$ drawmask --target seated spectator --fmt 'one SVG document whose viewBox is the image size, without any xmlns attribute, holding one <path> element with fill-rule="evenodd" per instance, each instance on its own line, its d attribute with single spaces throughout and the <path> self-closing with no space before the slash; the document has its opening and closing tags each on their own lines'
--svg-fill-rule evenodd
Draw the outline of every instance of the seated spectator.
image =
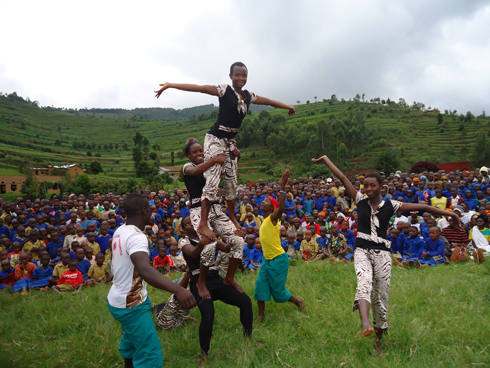
<svg viewBox="0 0 490 368">
<path fill-rule="evenodd" d="M 18 292 L 16 291 L 22 290 L 22 295 L 28 295 L 28 288 L 29 284 L 32 280 L 34 270 L 37 268 L 36 265 L 29 261 L 29 257 L 27 253 L 22 253 L 19 257 L 19 263 L 15 267 L 15 279 L 16 281 L 13 286 L 13 292 Z"/>
<path fill-rule="evenodd" d="M 16 280 L 15 279 L 15 270 L 7 259 L 5 259 L 1 261 L 0 282 L 0 289 L 4 289 L 8 287 L 12 287 L 14 284 Z"/>
<path fill-rule="evenodd" d="M 434 226 L 429 229 L 429 237 L 426 241 L 426 245 L 418 262 L 422 263 L 422 268 L 430 266 L 434 266 L 445 261 L 445 247 L 444 243 L 440 238 L 440 229 L 436 226 Z"/>
<path fill-rule="evenodd" d="M 77 260 L 70 260 L 68 265 L 69 269 L 62 274 L 57 283 L 57 285 L 52 287 L 53 291 L 59 293 L 62 291 L 80 291 L 83 286 L 83 278 L 81 272 L 77 269 Z"/>
<path fill-rule="evenodd" d="M 250 270 L 253 272 L 260 267 L 261 264 L 263 259 L 263 253 L 262 246 L 260 240 L 260 238 L 256 238 L 255 241 L 255 248 L 251 251 L 250 256 L 250 262 L 248 268 Z"/>
</svg>

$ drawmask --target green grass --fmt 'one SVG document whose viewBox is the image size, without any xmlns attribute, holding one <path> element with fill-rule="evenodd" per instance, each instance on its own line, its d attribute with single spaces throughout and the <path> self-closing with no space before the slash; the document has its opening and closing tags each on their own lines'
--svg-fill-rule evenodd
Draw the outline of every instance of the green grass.
<svg viewBox="0 0 490 368">
<path fill-rule="evenodd" d="M 308 312 L 302 315 L 291 303 L 279 304 L 272 302 L 266 304 L 266 319 L 263 324 L 255 325 L 251 341 L 245 341 L 242 336 L 238 309 L 215 301 L 216 314 L 208 367 L 482 367 L 490 365 L 490 288 L 489 284 L 490 264 L 476 265 L 472 263 L 444 265 L 422 270 L 393 268 L 389 315 L 390 333 L 382 340 L 386 355 L 378 359 L 372 347 L 373 337 L 361 339 L 358 313 L 352 312 L 356 283 L 353 265 L 333 265 L 324 261 L 310 264 L 301 263 L 290 268 L 287 286 L 290 291 L 305 298 Z M 0 293 L 1 316 L 0 333 L 0 366 L 8 367 L 123 367 L 123 362 L 117 349 L 121 334 L 120 326 L 110 315 L 105 301 L 109 286 L 101 286 L 73 295 L 69 293 L 62 295 L 33 291 L 26 297 L 16 294 Z M 198 324 L 191 323 L 170 332 L 158 331 L 164 357 L 164 367 L 196 367 L 199 353 Z M 255 275 L 239 275 L 238 279 L 247 294 L 253 297 Z M 152 301 L 158 303 L 165 302 L 170 294 L 150 287 L 149 294 Z M 190 315 L 200 318 L 199 311 L 195 308 Z M 257 311 L 255 301 L 253 305 L 255 316 Z"/>
</svg>

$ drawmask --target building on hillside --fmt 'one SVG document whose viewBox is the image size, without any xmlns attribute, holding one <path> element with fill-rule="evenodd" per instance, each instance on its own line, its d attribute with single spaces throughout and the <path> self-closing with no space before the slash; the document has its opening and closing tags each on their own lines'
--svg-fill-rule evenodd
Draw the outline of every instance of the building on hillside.
<svg viewBox="0 0 490 368">
<path fill-rule="evenodd" d="M 65 172 L 69 175 L 72 181 L 79 175 L 83 174 L 86 170 L 77 164 L 71 164 L 69 165 L 58 166 L 50 165 L 46 167 L 38 168 L 32 168 L 33 173 L 36 177 L 43 176 L 52 176 L 53 171 L 57 171 L 58 173 Z"/>
<path fill-rule="evenodd" d="M 76 164 L 70 164 L 72 165 L 56 166 L 51 165 L 47 167 L 37 168 L 31 168 L 33 175 L 39 183 L 42 182 L 54 182 L 65 179 L 61 174 L 66 172 L 72 181 L 79 175 L 84 173 L 85 171 L 82 167 Z M 25 175 L 4 175 L 0 177 L 0 194 L 11 193 L 16 193 L 21 194 L 22 186 L 27 178 Z M 57 190 L 51 189 L 47 191 L 54 194 Z"/>
<path fill-rule="evenodd" d="M 181 170 L 181 167 L 174 167 L 168 166 L 170 167 L 165 167 L 161 166 L 163 167 L 159 167 L 159 173 L 160 175 L 165 173 L 166 172 L 167 172 L 173 180 L 178 179 L 180 170 Z"/>
</svg>

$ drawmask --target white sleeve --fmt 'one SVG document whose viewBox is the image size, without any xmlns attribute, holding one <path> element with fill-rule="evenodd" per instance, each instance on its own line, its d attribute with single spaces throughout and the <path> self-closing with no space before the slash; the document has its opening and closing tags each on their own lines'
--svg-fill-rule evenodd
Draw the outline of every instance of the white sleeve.
<svg viewBox="0 0 490 368">
<path fill-rule="evenodd" d="M 144 252 L 149 253 L 149 246 L 147 237 L 143 234 L 141 233 L 136 233 L 129 236 L 127 242 L 127 251 L 130 256 L 134 253 L 139 252 Z"/>
<path fill-rule="evenodd" d="M 183 175 L 186 175 L 185 170 L 187 169 L 185 168 L 189 166 L 193 166 L 193 165 L 192 163 L 186 163 L 183 167 Z"/>
<path fill-rule="evenodd" d="M 253 92 L 249 92 L 251 96 L 251 103 L 253 103 L 257 100 L 258 96 L 254 93 Z"/>
<path fill-rule="evenodd" d="M 394 211 L 395 214 L 403 204 L 404 203 L 394 200 L 390 200 L 391 203 L 393 207 Z"/>
<path fill-rule="evenodd" d="M 220 84 L 216 85 L 216 86 L 218 90 L 218 94 L 220 98 L 224 96 L 225 93 L 228 86 L 228 84 Z"/>
<path fill-rule="evenodd" d="M 359 191 L 358 190 L 356 196 L 355 200 L 355 204 L 357 205 L 359 201 L 363 200 L 365 198 L 361 192 Z"/>
</svg>

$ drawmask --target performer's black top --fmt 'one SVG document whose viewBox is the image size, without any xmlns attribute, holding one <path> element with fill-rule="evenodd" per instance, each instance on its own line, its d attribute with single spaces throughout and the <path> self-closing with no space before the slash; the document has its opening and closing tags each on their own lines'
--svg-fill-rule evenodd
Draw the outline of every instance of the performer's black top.
<svg viewBox="0 0 490 368">
<path fill-rule="evenodd" d="M 247 113 L 250 103 L 255 101 L 257 97 L 252 93 L 246 90 L 242 90 L 242 94 L 246 96 L 245 100 L 241 100 L 241 96 L 235 92 L 231 86 L 226 84 L 217 85 L 219 96 L 219 109 L 217 121 L 213 126 L 208 133 L 220 138 L 224 138 L 233 139 L 236 135 Z"/>
<path fill-rule="evenodd" d="M 184 258 L 189 268 L 190 276 L 190 282 L 192 283 L 197 282 L 199 277 L 200 263 L 200 257 L 195 258 L 189 257 L 184 251 L 183 254 Z M 219 275 L 218 267 L 214 266 L 209 268 L 209 274 L 206 280 L 206 284 L 209 290 L 219 287 L 223 284 L 222 279 Z M 182 239 L 181 243 L 182 247 L 189 243 L 194 247 L 198 246 L 198 242 L 186 236 Z"/>
<path fill-rule="evenodd" d="M 368 198 L 363 196 L 360 192 L 357 192 L 356 200 L 356 204 L 358 215 L 358 234 L 356 239 L 355 246 L 360 248 L 381 250 L 390 251 L 391 243 L 387 238 L 387 234 L 389 222 L 394 213 L 401 207 L 402 203 L 394 200 L 382 201 L 375 212 L 373 211 Z"/>
<path fill-rule="evenodd" d="M 198 166 L 192 163 L 186 163 L 183 168 L 183 172 L 184 182 L 188 191 L 190 197 L 191 205 L 194 204 L 192 199 L 200 199 L 202 195 L 202 191 L 206 183 L 203 173 L 199 175 L 194 176 L 186 175 L 185 172 L 186 167 L 189 165 L 193 167 Z"/>
</svg>

